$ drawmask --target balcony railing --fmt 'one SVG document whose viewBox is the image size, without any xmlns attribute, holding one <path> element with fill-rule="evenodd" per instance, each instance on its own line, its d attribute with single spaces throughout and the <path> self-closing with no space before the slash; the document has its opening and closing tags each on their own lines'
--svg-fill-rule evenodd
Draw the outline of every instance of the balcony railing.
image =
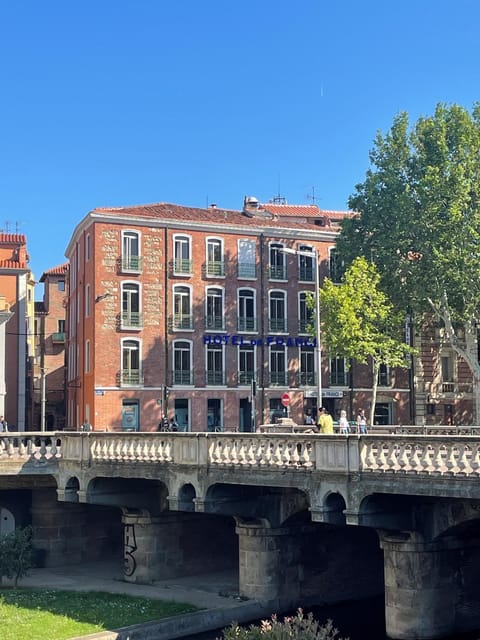
<svg viewBox="0 0 480 640">
<path fill-rule="evenodd" d="M 55 344 L 61 344 L 65 343 L 65 332 L 58 332 L 52 334 L 52 342 Z"/>
<path fill-rule="evenodd" d="M 121 315 L 121 329 L 141 329 L 143 326 L 143 315 L 138 312 L 123 312 Z"/>
<path fill-rule="evenodd" d="M 303 333 L 305 334 L 313 332 L 314 327 L 313 323 L 313 319 L 307 320 L 309 319 L 299 319 L 299 333 Z"/>
<path fill-rule="evenodd" d="M 282 371 L 283 372 L 270 372 L 269 377 L 270 381 L 270 385 L 275 386 L 286 386 L 287 376 L 286 372 Z"/>
<path fill-rule="evenodd" d="M 269 321 L 269 328 L 271 332 L 286 332 L 287 330 L 287 322 L 286 318 L 270 318 Z"/>
<path fill-rule="evenodd" d="M 237 327 L 239 331 L 257 331 L 257 321 L 255 317 L 239 316 L 237 319 Z"/>
<path fill-rule="evenodd" d="M 315 278 L 315 272 L 313 266 L 307 266 L 302 265 L 299 269 L 299 279 L 300 281 L 309 282 L 314 282 Z"/>
<path fill-rule="evenodd" d="M 193 330 L 193 315 L 185 315 L 175 314 L 171 320 L 171 326 L 172 330 L 178 330 L 176 331 L 187 330 Z"/>
<path fill-rule="evenodd" d="M 124 273 L 141 273 L 143 268 L 143 261 L 142 257 L 138 256 L 122 256 L 120 264 L 121 271 Z"/>
<path fill-rule="evenodd" d="M 223 316 L 206 316 L 205 323 L 206 329 L 213 330 L 224 330 L 225 326 L 225 320 Z"/>
<path fill-rule="evenodd" d="M 206 374 L 206 384 L 209 385 L 224 385 L 224 372 L 222 371 L 208 371 L 207 369 Z"/>
<path fill-rule="evenodd" d="M 247 370 L 249 371 L 240 370 L 242 371 L 238 371 L 238 384 L 241 385 L 250 385 L 252 380 L 255 378 L 255 371 L 251 370 L 253 371 Z"/>
<path fill-rule="evenodd" d="M 331 386 L 349 386 L 349 374 L 346 372 L 339 372 L 337 373 L 331 373 L 329 378 L 329 382 Z"/>
<path fill-rule="evenodd" d="M 193 371 L 189 370 L 174 370 L 172 373 L 172 384 L 175 385 L 188 386 L 193 385 Z"/>
<path fill-rule="evenodd" d="M 238 268 L 237 272 L 239 278 L 249 278 L 253 279 L 257 277 L 256 267 L 256 263 L 238 262 Z"/>
<path fill-rule="evenodd" d="M 272 280 L 282 280 L 282 281 L 287 279 L 287 272 L 286 265 L 269 265 L 269 278 Z"/>
<path fill-rule="evenodd" d="M 302 386 L 314 386 L 316 383 L 316 374 L 313 372 L 300 372 L 298 375 L 299 385 Z"/>
<path fill-rule="evenodd" d="M 455 391 L 455 383 L 453 382 L 443 382 L 442 385 L 442 392 L 445 393 L 454 393 Z"/>
<path fill-rule="evenodd" d="M 120 381 L 122 386 L 138 386 L 143 384 L 143 374 L 138 370 L 129 369 L 131 370 L 122 370 L 120 373 Z"/>
<path fill-rule="evenodd" d="M 206 275 L 209 277 L 221 277 L 225 276 L 225 261 L 207 261 L 206 266 Z"/>
<path fill-rule="evenodd" d="M 174 259 L 173 264 L 173 271 L 175 275 L 192 275 L 192 259 Z"/>
</svg>

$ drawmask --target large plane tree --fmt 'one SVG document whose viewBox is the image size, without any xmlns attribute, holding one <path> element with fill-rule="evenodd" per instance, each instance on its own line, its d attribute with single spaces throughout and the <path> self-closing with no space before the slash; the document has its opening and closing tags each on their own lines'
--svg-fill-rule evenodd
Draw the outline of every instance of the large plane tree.
<svg viewBox="0 0 480 640">
<path fill-rule="evenodd" d="M 363 183 L 359 184 L 349 200 L 349 206 L 358 213 L 344 222 L 337 246 L 347 265 L 360 255 L 373 262 L 381 275 L 381 287 L 387 293 L 397 309 L 418 319 L 428 317 L 443 325 L 445 342 L 468 364 L 474 381 L 475 417 L 480 420 L 480 367 L 478 359 L 477 336 L 480 319 L 480 102 L 470 111 L 457 105 L 438 105 L 433 116 L 421 117 L 411 128 L 407 114 L 397 115 L 387 135 L 377 134 L 370 156 L 370 165 Z"/>
</svg>

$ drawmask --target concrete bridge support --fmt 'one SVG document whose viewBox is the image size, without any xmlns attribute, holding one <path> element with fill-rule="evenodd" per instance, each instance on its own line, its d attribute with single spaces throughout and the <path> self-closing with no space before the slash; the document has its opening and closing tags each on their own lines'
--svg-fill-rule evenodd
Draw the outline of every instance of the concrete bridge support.
<svg viewBox="0 0 480 640">
<path fill-rule="evenodd" d="M 415 640 L 439 638 L 449 635 L 456 631 L 456 607 L 458 592 L 455 578 L 457 573 L 459 552 L 456 546 L 450 546 L 448 540 L 437 542 L 424 542 L 415 534 L 406 534 L 381 536 L 381 543 L 384 553 L 386 630 L 388 637 L 397 640 Z"/>
<path fill-rule="evenodd" d="M 236 531 L 239 538 L 239 591 L 242 596 L 259 600 L 264 602 L 277 601 L 282 608 L 296 606 L 300 600 L 301 590 L 301 541 L 294 537 L 298 532 L 298 528 L 269 528 L 263 524 L 237 523 Z"/>
</svg>

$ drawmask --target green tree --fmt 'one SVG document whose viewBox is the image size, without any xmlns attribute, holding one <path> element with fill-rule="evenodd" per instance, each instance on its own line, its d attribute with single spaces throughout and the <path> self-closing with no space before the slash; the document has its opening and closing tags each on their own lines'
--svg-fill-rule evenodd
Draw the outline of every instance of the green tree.
<svg viewBox="0 0 480 640">
<path fill-rule="evenodd" d="M 421 117 L 411 129 L 407 114 L 398 114 L 386 136 L 377 133 L 364 183 L 359 184 L 349 200 L 349 206 L 359 214 L 345 221 L 337 244 L 338 250 L 348 265 L 358 256 L 363 256 L 375 263 L 381 276 L 381 286 L 399 311 L 412 314 L 417 321 L 433 320 L 443 325 L 445 342 L 469 365 L 474 382 L 476 419 L 480 419 L 480 369 L 477 346 L 477 328 L 480 316 L 480 103 L 475 105 L 471 113 L 458 105 L 438 105 L 433 116 Z"/>
<path fill-rule="evenodd" d="M 4 576 L 14 580 L 14 587 L 16 588 L 19 580 L 27 574 L 28 570 L 32 567 L 33 561 L 32 530 L 31 525 L 24 528 L 18 528 L 10 533 L 0 537 L 0 584 Z"/>
<path fill-rule="evenodd" d="M 260 625 L 250 625 L 248 628 L 242 627 L 235 623 L 223 632 L 223 640 L 282 640 L 286 639 L 297 640 L 342 640 L 342 638 L 338 638 L 338 630 L 334 628 L 330 620 L 324 625 L 320 625 L 320 623 L 314 619 L 312 614 L 304 615 L 302 609 L 298 609 L 296 616 L 284 617 L 283 621 L 278 620 L 276 615 L 271 616 L 270 620 L 263 620 Z"/>
<path fill-rule="evenodd" d="M 373 377 L 372 398 L 370 410 L 370 424 L 373 424 L 379 371 L 382 364 L 392 367 L 405 366 L 407 357 L 413 350 L 403 340 L 403 319 L 380 288 L 380 274 L 375 266 L 362 257 L 357 257 L 346 271 L 340 284 L 335 284 L 329 279 L 325 280 L 320 295 L 322 314 L 322 329 L 323 341 L 331 357 L 342 357 L 351 358 L 361 363 L 366 363 L 371 359 L 373 366 Z"/>
</svg>

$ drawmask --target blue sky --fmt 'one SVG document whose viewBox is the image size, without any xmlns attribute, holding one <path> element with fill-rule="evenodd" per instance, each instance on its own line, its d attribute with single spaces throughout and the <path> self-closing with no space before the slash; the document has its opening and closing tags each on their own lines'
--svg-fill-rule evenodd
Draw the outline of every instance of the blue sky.
<svg viewBox="0 0 480 640">
<path fill-rule="evenodd" d="M 222 207 L 240 208 L 246 194 L 267 201 L 279 193 L 291 203 L 309 203 L 314 192 L 319 207 L 342 210 L 368 167 L 368 154 L 377 131 L 386 132 L 398 112 L 407 110 L 412 120 L 432 113 L 438 102 L 457 103 L 470 109 L 480 97 L 480 2 L 476 0 L 328 0 L 175 0 L 20 0 L 0 3 L 0 229 L 27 234 L 31 265 L 37 280 L 45 270 L 65 261 L 64 251 L 77 222 L 92 208 L 164 201 L 202 207 L 213 202 Z"/>
</svg>

